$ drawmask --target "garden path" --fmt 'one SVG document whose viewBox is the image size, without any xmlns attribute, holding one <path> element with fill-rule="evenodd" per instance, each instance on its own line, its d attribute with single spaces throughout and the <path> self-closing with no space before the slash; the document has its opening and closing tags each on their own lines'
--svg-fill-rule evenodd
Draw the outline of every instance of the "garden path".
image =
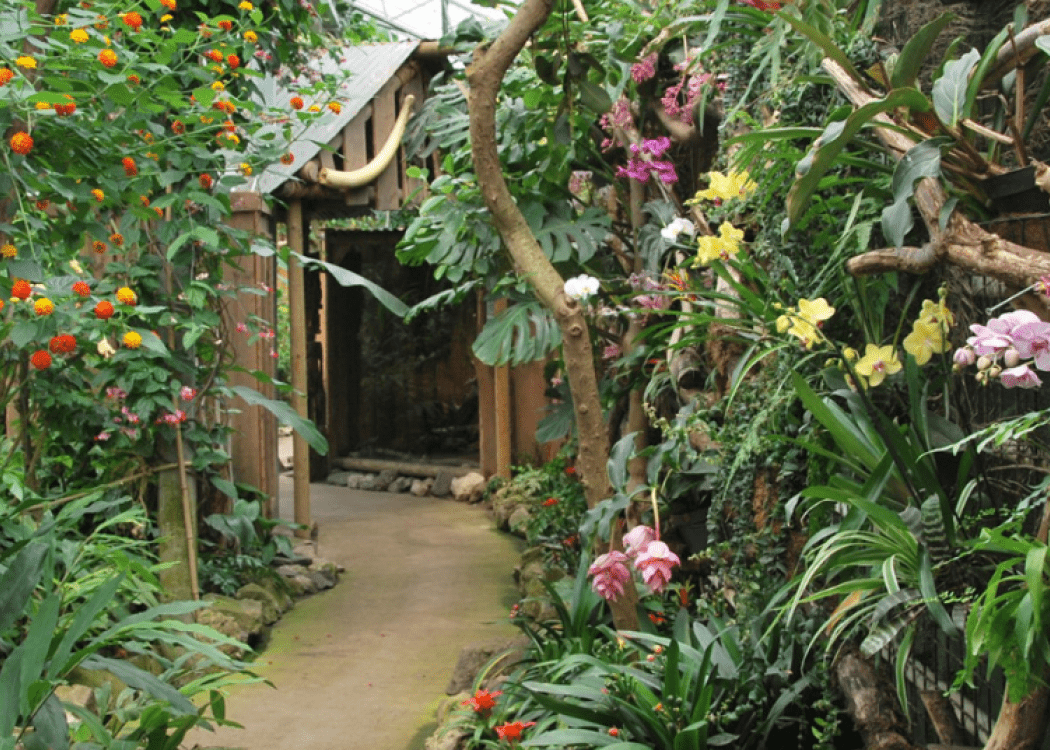
<svg viewBox="0 0 1050 750">
<path fill-rule="evenodd" d="M 243 725 L 244 729 L 221 728 L 217 733 L 198 731 L 188 736 L 182 746 L 243 748 L 255 750 L 420 750 L 436 725 L 434 715 L 463 645 L 507 637 L 517 632 L 507 621 L 508 608 L 517 598 L 511 575 L 520 549 L 515 539 L 495 531 L 489 515 L 480 508 L 440 498 L 360 491 L 314 483 L 311 487 L 313 517 L 319 524 L 319 555 L 347 569 L 335 588 L 302 600 L 275 625 L 268 646 L 255 663 L 255 671 L 274 685 L 252 684 L 232 688 L 227 701 L 227 717 Z M 291 513 L 292 480 L 281 478 L 281 516 Z"/>
</svg>

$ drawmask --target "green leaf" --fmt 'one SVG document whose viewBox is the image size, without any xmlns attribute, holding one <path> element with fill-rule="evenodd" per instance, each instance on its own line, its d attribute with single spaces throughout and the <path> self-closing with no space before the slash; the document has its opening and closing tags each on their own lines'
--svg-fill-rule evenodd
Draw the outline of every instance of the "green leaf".
<svg viewBox="0 0 1050 750">
<path fill-rule="evenodd" d="M 259 406 L 271 412 L 282 423 L 290 426 L 304 438 L 314 450 L 323 455 L 328 454 L 328 441 L 312 422 L 299 416 L 287 403 L 267 398 L 257 391 L 247 386 L 235 385 L 229 389 L 250 405 Z"/>
<path fill-rule="evenodd" d="M 561 343 L 561 333 L 557 323 L 549 310 L 537 301 L 523 301 L 511 305 L 499 315 L 489 319 L 473 344 L 473 352 L 482 363 L 491 366 L 517 365 L 543 359 Z"/>
<path fill-rule="evenodd" d="M 859 84 L 866 87 L 866 81 L 859 71 L 855 68 L 844 50 L 823 32 L 789 13 L 785 12 L 777 15 L 819 47 L 826 55 L 836 62 Z"/>
<path fill-rule="evenodd" d="M 980 54 L 976 49 L 972 49 L 962 57 L 945 64 L 943 74 L 934 82 L 932 91 L 933 105 L 938 118 L 949 127 L 955 127 L 960 119 L 968 117 L 970 113 L 967 104 L 967 90 L 970 75 L 981 58 Z"/>
<path fill-rule="evenodd" d="M 66 750 L 69 746 L 69 728 L 66 721 L 64 708 L 57 695 L 52 692 L 38 709 L 33 717 L 32 724 L 35 730 L 31 737 L 42 750 Z M 26 745 L 27 750 L 31 747 L 27 741 Z"/>
<path fill-rule="evenodd" d="M 582 103 L 595 114 L 600 116 L 605 114 L 611 110 L 613 103 L 611 99 L 603 87 L 590 81 L 584 80 L 577 84 L 580 90 L 581 98 Z"/>
<path fill-rule="evenodd" d="M 936 39 L 951 21 L 955 18 L 954 14 L 946 12 L 924 26 L 906 42 L 898 57 L 890 76 L 892 88 L 915 87 L 918 75 L 921 68 L 926 61 Z"/>
<path fill-rule="evenodd" d="M 626 484 L 628 477 L 628 462 L 635 452 L 636 448 L 636 433 L 632 432 L 621 437 L 610 452 L 607 464 L 607 470 L 610 482 L 615 489 L 620 492 L 626 492 Z"/>
<path fill-rule="evenodd" d="M 899 248 L 903 246 L 905 236 L 914 226 L 911 206 L 906 197 L 895 201 L 883 209 L 881 217 L 882 232 L 894 247 Z"/>
<path fill-rule="evenodd" d="M 8 337 L 12 344 L 19 349 L 24 349 L 32 342 L 36 341 L 42 337 L 43 333 L 41 320 L 36 319 L 19 320 L 12 328 Z"/>
<path fill-rule="evenodd" d="M 88 601 L 77 608 L 75 616 L 63 636 L 52 657 L 47 673 L 48 679 L 58 679 L 67 674 L 76 664 L 76 660 L 69 660 L 72 649 L 94 623 L 97 616 L 110 605 L 125 576 L 121 573 L 97 588 L 95 592 Z"/>
<path fill-rule="evenodd" d="M 0 632 L 6 631 L 14 621 L 23 616 L 27 602 L 38 584 L 43 573 L 45 560 L 50 546 L 36 541 L 26 545 L 12 561 L 0 580 Z M 5 733 L 0 730 L 0 737 Z"/>
<path fill-rule="evenodd" d="M 912 88 L 902 88 L 890 92 L 882 99 L 870 102 L 855 110 L 840 128 L 836 127 L 830 132 L 838 134 L 830 138 L 821 137 L 815 145 L 815 151 L 811 152 L 812 162 L 805 174 L 798 177 L 791 188 L 787 199 L 788 213 L 787 221 L 793 226 L 802 215 L 811 197 L 848 142 L 856 136 L 862 128 L 872 123 L 879 114 L 901 107 L 905 107 L 919 111 L 927 111 L 930 102 L 920 92 Z"/>
<path fill-rule="evenodd" d="M 84 668 L 104 670 L 112 674 L 130 687 L 144 691 L 154 698 L 167 703 L 176 715 L 196 715 L 197 708 L 176 688 L 162 681 L 150 673 L 122 660 L 94 655 L 83 661 Z"/>
<path fill-rule="evenodd" d="M 314 258 L 307 257 L 296 253 L 289 253 L 299 259 L 304 268 L 316 267 L 328 272 L 336 282 L 345 287 L 361 287 L 370 292 L 377 301 L 392 313 L 400 318 L 404 317 L 408 310 L 408 306 L 393 295 L 362 276 L 339 266 Z"/>
</svg>

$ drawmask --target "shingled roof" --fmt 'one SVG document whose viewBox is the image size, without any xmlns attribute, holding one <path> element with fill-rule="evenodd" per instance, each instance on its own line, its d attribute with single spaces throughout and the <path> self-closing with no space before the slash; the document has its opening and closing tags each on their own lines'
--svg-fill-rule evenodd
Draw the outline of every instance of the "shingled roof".
<svg viewBox="0 0 1050 750">
<path fill-rule="evenodd" d="M 305 97 L 306 105 L 317 104 L 322 107 L 323 114 L 311 123 L 297 126 L 305 132 L 298 132 L 290 150 L 294 157 L 292 164 L 273 163 L 257 173 L 243 189 L 264 194 L 272 194 L 305 164 L 312 159 L 370 102 L 419 46 L 419 40 L 345 47 L 334 55 L 323 55 L 312 64 L 322 75 L 341 76 L 350 71 L 351 76 L 342 83 L 334 96 L 315 101 Z M 269 76 L 258 84 L 261 102 L 266 106 L 287 107 L 291 97 L 299 92 L 283 87 L 274 76 Z M 339 101 L 341 110 L 337 115 L 326 107 L 328 101 Z"/>
</svg>

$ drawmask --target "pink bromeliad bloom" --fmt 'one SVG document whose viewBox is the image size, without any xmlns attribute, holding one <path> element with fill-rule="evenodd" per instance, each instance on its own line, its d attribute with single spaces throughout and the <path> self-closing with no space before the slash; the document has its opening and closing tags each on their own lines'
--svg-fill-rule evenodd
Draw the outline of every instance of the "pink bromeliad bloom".
<svg viewBox="0 0 1050 750">
<path fill-rule="evenodd" d="M 629 559 L 623 552 L 612 551 L 598 557 L 588 569 L 588 575 L 592 577 L 591 585 L 593 590 L 608 601 L 615 601 L 624 591 L 624 584 L 631 580 L 631 574 L 625 564 Z"/>
<path fill-rule="evenodd" d="M 626 555 L 630 558 L 634 558 L 646 550 L 650 543 L 656 540 L 656 534 L 652 528 L 643 525 L 639 525 L 634 527 L 631 531 L 624 535 L 623 540 L 626 550 Z"/>
<path fill-rule="evenodd" d="M 666 544 L 660 541 L 651 541 L 644 550 L 639 553 L 635 560 L 635 567 L 641 572 L 643 580 L 653 593 L 660 593 L 670 580 L 673 568 L 681 564 L 678 556 L 670 550 Z"/>
</svg>

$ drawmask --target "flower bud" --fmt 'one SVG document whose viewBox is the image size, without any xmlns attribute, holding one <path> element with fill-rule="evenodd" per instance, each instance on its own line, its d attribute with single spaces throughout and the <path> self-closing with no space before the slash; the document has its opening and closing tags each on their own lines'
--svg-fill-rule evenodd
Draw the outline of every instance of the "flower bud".
<svg viewBox="0 0 1050 750">
<path fill-rule="evenodd" d="M 972 348 L 964 347 L 956 350 L 953 356 L 954 363 L 961 368 L 974 364 L 976 357 Z"/>
<path fill-rule="evenodd" d="M 1012 368 L 1018 366 L 1020 362 L 1020 353 L 1014 348 L 1012 347 L 1004 352 L 1003 359 L 1004 363 L 1008 368 Z"/>
<path fill-rule="evenodd" d="M 984 371 L 988 369 L 992 364 L 992 360 L 986 356 L 982 356 L 977 359 L 977 366 L 979 371 Z"/>
<path fill-rule="evenodd" d="M 987 370 L 989 378 L 998 378 L 1002 371 L 1001 367 L 997 365 L 993 365 L 992 367 Z"/>
</svg>

